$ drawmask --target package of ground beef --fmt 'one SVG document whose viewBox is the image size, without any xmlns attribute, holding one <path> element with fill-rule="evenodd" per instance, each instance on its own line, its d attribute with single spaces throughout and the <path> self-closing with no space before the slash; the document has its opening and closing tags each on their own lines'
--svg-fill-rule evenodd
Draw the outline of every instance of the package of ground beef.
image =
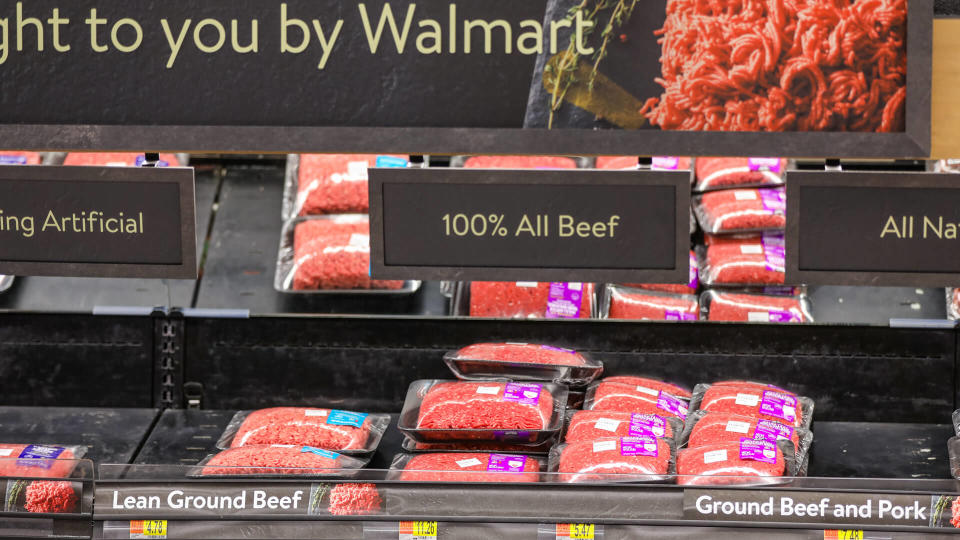
<svg viewBox="0 0 960 540">
<path fill-rule="evenodd" d="M 481 382 L 422 380 L 411 383 L 398 426 L 406 435 L 420 442 L 458 442 L 489 441 L 511 443 L 538 444 L 555 437 L 561 429 L 567 397 L 567 387 L 551 383 L 505 382 Z"/>
<path fill-rule="evenodd" d="M 341 215 L 325 216 L 321 218 L 298 220 L 293 228 L 293 247 L 294 253 L 316 238 L 336 233 L 359 234 L 369 235 L 369 219 L 367 215 L 361 214 L 345 214 Z"/>
<path fill-rule="evenodd" d="M 675 397 L 688 400 L 692 397 L 692 393 L 690 389 L 679 385 L 651 378 L 634 375 L 617 375 L 603 378 L 601 382 L 616 383 L 634 386 L 636 390 L 647 395 L 654 396 L 654 391 L 659 392 L 661 390 Z"/>
<path fill-rule="evenodd" d="M 567 422 L 563 441 L 569 443 L 607 438 L 615 438 L 645 436 L 662 437 L 674 439 L 680 434 L 683 424 L 678 418 L 665 415 L 610 411 L 596 410 L 580 410 L 572 413 Z"/>
<path fill-rule="evenodd" d="M 696 171 L 695 191 L 706 191 L 724 189 L 769 186 L 778 186 L 784 184 L 787 166 L 787 160 L 778 158 L 745 158 L 728 157 L 724 158 L 697 158 L 695 167 Z"/>
<path fill-rule="evenodd" d="M 799 469 L 797 474 L 801 476 L 805 473 L 804 466 L 813 438 L 813 433 L 809 430 L 768 419 L 725 412 L 697 410 L 688 416 L 678 444 L 683 447 L 696 447 L 725 442 L 736 442 L 744 438 L 758 439 L 776 442 L 782 440 L 790 441 L 794 448 Z"/>
<path fill-rule="evenodd" d="M 456 158 L 452 161 L 451 166 L 461 166 L 465 168 L 494 169 L 574 169 L 578 168 L 578 162 L 574 158 L 554 156 L 472 156 L 463 158 Z"/>
<path fill-rule="evenodd" d="M 694 197 L 694 210 L 701 228 L 708 234 L 759 232 L 767 230 L 783 230 L 785 226 L 786 198 L 784 188 L 766 188 L 764 189 L 739 189 L 710 192 Z"/>
<path fill-rule="evenodd" d="M 756 287 L 784 285 L 785 281 L 785 244 L 782 236 L 760 236 L 759 241 L 749 240 L 703 246 L 698 249 L 700 261 L 700 278 L 707 287 L 717 287 L 734 286 L 739 287 L 752 286 Z"/>
<path fill-rule="evenodd" d="M 365 154 L 303 154 L 288 156 L 282 216 L 284 220 L 297 216 L 352 213 L 365 213 L 369 210 L 368 168 L 387 167 L 408 167 L 409 156 Z"/>
<path fill-rule="evenodd" d="M 685 284 L 658 284 L 628 283 L 622 284 L 627 287 L 678 294 L 695 294 L 699 286 L 699 261 L 695 252 L 691 249 L 689 263 L 689 281 Z"/>
<path fill-rule="evenodd" d="M 960 319 L 960 287 L 955 289 L 947 289 L 947 301 L 948 317 L 953 320 L 957 320 Z"/>
<path fill-rule="evenodd" d="M 611 319 L 649 320 L 666 321 L 698 321 L 700 312 L 699 299 L 696 295 L 676 294 L 611 285 L 605 288 L 601 308 L 601 317 Z"/>
<path fill-rule="evenodd" d="M 145 155 L 136 153 L 82 153 L 72 152 L 66 155 L 63 164 L 65 166 L 105 166 L 110 167 L 141 166 L 145 160 Z M 176 154 L 160 154 L 160 160 L 157 165 L 161 167 L 178 167 L 182 165 L 181 159 Z"/>
<path fill-rule="evenodd" d="M 678 453 L 677 466 L 678 483 L 682 485 L 758 485 L 782 482 L 784 476 L 794 476 L 797 468 L 792 444 L 788 441 L 777 441 L 761 440 L 743 437 L 738 441 L 720 442 L 698 447 L 681 449 Z"/>
<path fill-rule="evenodd" d="M 563 384 L 581 386 L 588 384 L 602 373 L 603 367 L 602 363 L 574 350 L 541 344 L 517 343 L 479 343 L 446 354 L 443 359 L 458 378 L 466 380 L 520 380 L 551 381 Z"/>
<path fill-rule="evenodd" d="M 640 435 L 620 438 L 609 438 L 560 444 L 551 449 L 549 471 L 559 473 L 558 479 L 562 482 L 605 482 L 628 481 L 633 482 L 644 481 L 653 482 L 670 480 L 674 471 L 676 446 L 672 439 L 658 437 L 650 435 Z"/>
<path fill-rule="evenodd" d="M 814 403 L 811 399 L 773 387 L 762 387 L 753 382 L 744 385 L 728 384 L 715 385 L 705 384 L 698 384 L 694 389 L 691 401 L 691 410 L 731 413 L 779 422 L 792 427 L 802 427 L 808 430 L 812 422 Z"/>
<path fill-rule="evenodd" d="M 593 308 L 595 301 L 595 289 L 593 283 L 569 282 L 469 282 L 469 315 L 475 317 L 520 318 L 590 318 L 593 314 Z"/>
<path fill-rule="evenodd" d="M 638 156 L 600 156 L 596 158 L 595 169 L 614 170 L 634 170 L 638 168 L 639 160 Z M 652 157 L 651 169 L 656 170 L 691 170 L 692 159 L 687 157 Z"/>
<path fill-rule="evenodd" d="M 0 151 L 0 165 L 38 165 L 42 163 L 43 158 L 41 154 L 37 152 L 17 151 Z"/>
<path fill-rule="evenodd" d="M 809 323 L 814 322 L 806 295 L 788 296 L 709 290 L 700 295 L 701 320 L 720 322 L 800 323 Z"/>
<path fill-rule="evenodd" d="M 325 449 L 347 454 L 360 454 L 374 452 L 391 421 L 390 414 L 375 414 L 320 408 L 288 407 L 276 407 L 251 411 L 239 411 L 229 423 L 217 444 L 218 449 L 234 448 L 250 445 L 292 444 Z"/>
<path fill-rule="evenodd" d="M 201 476 L 231 476 L 235 477 L 254 476 L 328 476 L 345 477 L 355 475 L 357 470 L 365 466 L 368 460 L 341 454 L 324 449 L 300 445 L 275 444 L 271 445 L 250 445 L 224 450 L 203 460 L 199 464 Z"/>
<path fill-rule="evenodd" d="M 688 401 L 670 393 L 673 385 L 653 380 L 637 385 L 602 380 L 593 384 L 588 388 L 584 404 L 584 410 L 615 411 L 657 415 L 684 419 L 688 413 L 689 405 Z"/>
<path fill-rule="evenodd" d="M 394 479 L 405 481 L 430 482 L 495 482 L 499 483 L 538 482 L 543 463 L 535 457 L 515 454 L 479 453 L 435 453 L 411 455 L 402 453 L 394 458 L 391 469 L 397 472 L 392 475 Z"/>
<path fill-rule="evenodd" d="M 81 446 L 28 444 L 0 443 L 0 477 L 16 477 L 65 478 L 69 477 L 85 454 L 87 449 Z"/>
<path fill-rule="evenodd" d="M 497 453 L 536 455 L 546 455 L 555 442 L 554 440 L 549 440 L 543 443 L 532 445 L 477 441 L 473 442 L 445 443 L 428 443 L 418 442 L 409 438 L 405 438 L 400 447 L 406 452 L 411 453 L 438 452 L 461 453 L 491 452 Z"/>
</svg>

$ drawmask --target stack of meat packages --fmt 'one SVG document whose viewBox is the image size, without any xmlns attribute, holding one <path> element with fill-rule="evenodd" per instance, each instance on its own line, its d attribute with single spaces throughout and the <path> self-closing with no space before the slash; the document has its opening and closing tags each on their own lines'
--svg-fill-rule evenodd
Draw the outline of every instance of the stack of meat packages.
<svg viewBox="0 0 960 540">
<path fill-rule="evenodd" d="M 594 382 L 587 391 L 583 410 L 569 411 L 562 442 L 550 451 L 550 468 L 560 482 L 657 482 L 702 485 L 770 483 L 805 474 L 807 453 L 812 441 L 812 434 L 808 429 L 812 420 L 813 402 L 787 390 L 761 383 L 742 381 L 730 381 L 697 385 L 692 392 L 681 385 L 642 376 L 617 375 Z"/>
<path fill-rule="evenodd" d="M 280 290 L 314 291 L 319 290 L 396 290 L 404 287 L 404 281 L 371 279 L 370 273 L 368 167 L 405 167 L 409 164 L 406 156 L 351 154 L 306 154 L 289 158 L 287 185 L 284 206 L 285 227 L 278 283 Z"/>
<path fill-rule="evenodd" d="M 416 380 L 410 387 L 398 427 L 407 437 L 402 447 L 406 452 L 395 457 L 392 467 L 398 480 L 445 482 L 538 482 L 547 466 L 547 455 L 558 439 L 568 405 L 582 401 L 585 387 L 602 373 L 602 364 L 577 351 L 549 345 L 526 343 L 479 343 L 446 354 L 443 358 L 458 380 Z"/>
<path fill-rule="evenodd" d="M 609 284 L 604 287 L 600 311 L 602 317 L 614 319 L 651 320 L 662 321 L 697 321 L 700 317 L 700 306 L 697 294 L 699 286 L 698 264 L 696 254 L 691 249 L 689 278 L 686 284 L 660 284 L 638 283 Z M 688 171 L 692 173 L 693 159 L 684 157 L 656 157 L 652 159 L 651 170 L 660 170 Z M 638 158 L 634 157 L 621 157 L 606 156 L 597 158 L 596 168 L 606 170 L 624 170 L 637 169 Z M 696 222 L 691 214 L 691 234 L 696 230 Z"/>
<path fill-rule="evenodd" d="M 812 323 L 807 299 L 802 287 L 785 284 L 785 247 L 784 236 L 786 203 L 784 186 L 788 161 L 777 158 L 698 158 L 695 165 L 694 210 L 704 234 L 703 244 L 696 248 L 700 282 L 706 289 L 700 296 L 701 318 L 712 321 L 777 323 Z"/>
<path fill-rule="evenodd" d="M 463 284 L 462 304 L 454 308 L 456 313 L 476 317 L 513 318 L 591 318 L 594 314 L 596 299 L 595 285 L 591 283 L 569 282 L 472 282 Z M 575 158 L 555 156 L 473 156 L 455 159 L 453 165 L 473 169 L 578 169 L 578 162 Z"/>
</svg>

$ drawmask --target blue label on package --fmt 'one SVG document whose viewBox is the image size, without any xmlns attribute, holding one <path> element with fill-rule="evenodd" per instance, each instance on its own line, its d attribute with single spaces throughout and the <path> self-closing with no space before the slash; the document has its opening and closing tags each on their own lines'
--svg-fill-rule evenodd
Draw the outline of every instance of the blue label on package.
<svg viewBox="0 0 960 540">
<path fill-rule="evenodd" d="M 404 168 L 408 166 L 408 161 L 404 159 L 391 156 L 378 156 L 374 165 L 378 168 Z"/>
<path fill-rule="evenodd" d="M 138 167 L 142 166 L 146 162 L 145 156 L 139 155 L 136 159 L 134 165 Z M 163 160 L 159 160 L 155 163 L 157 167 L 168 167 L 169 163 Z"/>
<path fill-rule="evenodd" d="M 340 454 L 326 450 L 314 447 L 304 446 L 301 450 L 302 453 L 311 453 L 334 460 L 340 457 Z"/>
<path fill-rule="evenodd" d="M 27 156 L 7 155 L 0 155 L 0 164 L 25 165 L 28 163 Z"/>
<path fill-rule="evenodd" d="M 22 451 L 18 457 L 18 466 L 39 467 L 46 469 L 50 469 L 54 463 L 54 461 L 66 448 L 55 446 L 29 445 Z"/>
<path fill-rule="evenodd" d="M 332 425 L 338 425 L 351 426 L 361 428 L 368 415 L 364 413 L 360 413 L 338 410 L 331 410 L 327 419 L 327 424 Z"/>
</svg>

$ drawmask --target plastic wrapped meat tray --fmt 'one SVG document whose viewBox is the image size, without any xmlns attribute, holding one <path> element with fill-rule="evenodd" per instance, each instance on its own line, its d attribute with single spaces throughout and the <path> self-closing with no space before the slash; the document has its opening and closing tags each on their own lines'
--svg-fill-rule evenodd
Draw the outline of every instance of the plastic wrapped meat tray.
<svg viewBox="0 0 960 540">
<path fill-rule="evenodd" d="M 677 418 L 664 415 L 595 410 L 573 411 L 567 422 L 564 434 L 564 442 L 569 443 L 595 440 L 605 438 L 615 438 L 645 436 L 662 437 L 676 439 L 681 433 L 683 423 Z"/>
<path fill-rule="evenodd" d="M 674 471 L 676 447 L 672 439 L 642 435 L 637 437 L 610 438 L 561 444 L 553 448 L 550 455 L 550 471 L 559 473 L 559 481 L 564 482 L 609 482 L 613 481 L 636 482 L 652 482 L 669 480 Z"/>
<path fill-rule="evenodd" d="M 806 295 L 784 296 L 709 290 L 700 295 L 701 320 L 720 322 L 796 323 L 809 323 L 814 322 Z"/>
<path fill-rule="evenodd" d="M 725 157 L 723 158 L 697 158 L 696 163 L 696 174 L 695 189 L 699 191 L 766 186 L 776 186 L 784 184 L 788 160 L 776 158 L 747 158 Z"/>
<path fill-rule="evenodd" d="M 698 321 L 700 312 L 699 299 L 696 295 L 683 295 L 611 285 L 605 288 L 601 312 L 602 318 L 617 319 L 671 321 Z"/>
<path fill-rule="evenodd" d="M 458 287 L 454 300 L 454 313 L 476 317 L 519 318 L 589 318 L 594 316 L 595 288 L 592 283 L 570 282 L 467 282 Z"/>
<path fill-rule="evenodd" d="M 691 409 L 715 412 L 723 412 L 755 417 L 785 424 L 792 427 L 802 427 L 808 429 L 812 422 L 814 404 L 811 399 L 774 387 L 765 387 L 750 383 L 741 385 L 720 383 L 716 385 L 700 384 L 695 387 L 691 403 Z"/>
<path fill-rule="evenodd" d="M 550 381 L 571 385 L 586 385 L 602 373 L 603 365 L 576 351 L 542 344 L 514 343 L 481 343 L 468 346 L 445 355 L 444 360 L 458 378 L 466 380 L 521 380 Z"/>
<path fill-rule="evenodd" d="M 565 386 L 550 383 L 476 382 L 432 380 L 420 380 L 410 385 L 398 425 L 399 430 L 418 442 L 432 443 L 441 442 L 474 442 L 481 441 L 537 445 L 556 437 L 562 426 L 568 390 Z"/>
<path fill-rule="evenodd" d="M 691 250 L 690 255 L 689 280 L 687 284 L 659 284 L 625 283 L 623 286 L 634 288 L 678 294 L 695 294 L 699 286 L 699 263 L 698 258 L 695 252 Z"/>
<path fill-rule="evenodd" d="M 543 466 L 541 461 L 532 456 L 478 452 L 478 453 L 442 453 L 402 454 L 395 457 L 391 469 L 395 471 L 391 477 L 401 481 L 436 482 L 496 482 L 521 483 L 537 482 Z"/>
<path fill-rule="evenodd" d="M 295 444 L 328 450 L 350 455 L 371 453 L 376 450 L 383 434 L 390 424 L 390 416 L 386 414 L 372 414 L 320 408 L 288 407 L 276 407 L 251 411 L 239 411 L 228 425 L 217 444 L 218 449 L 236 448 L 249 445 Z"/>
<path fill-rule="evenodd" d="M 357 470 L 365 466 L 368 460 L 341 454 L 322 449 L 297 445 L 249 445 L 225 450 L 213 455 L 209 456 L 198 464 L 199 476 L 240 477 L 330 476 L 335 477 L 351 477 L 356 475 Z"/>
<path fill-rule="evenodd" d="M 368 217 L 361 215 L 337 215 L 333 216 L 315 216 L 292 219 L 283 226 L 274 283 L 274 287 L 278 292 L 301 294 L 339 294 L 408 295 L 418 291 L 421 281 L 389 281 L 375 280 L 370 277 L 369 226 Z"/>
<path fill-rule="evenodd" d="M 785 243 L 782 235 L 765 234 L 757 238 L 744 239 L 738 242 L 722 242 L 699 248 L 700 258 L 700 276 L 703 283 L 709 287 L 727 286 L 746 287 L 757 287 L 783 285 L 785 281 Z"/>
<path fill-rule="evenodd" d="M 701 447 L 681 449 L 678 453 L 677 464 L 678 483 L 682 485 L 759 485 L 781 483 L 789 481 L 783 477 L 796 476 L 797 466 L 793 445 L 789 441 L 781 440 L 776 443 L 765 440 L 743 438 L 739 441 L 715 443 Z"/>
<path fill-rule="evenodd" d="M 786 200 L 784 188 L 766 188 L 764 189 L 739 189 L 708 192 L 694 198 L 694 210 L 701 228 L 708 234 L 759 232 L 767 230 L 783 230 L 786 223 Z"/>
<path fill-rule="evenodd" d="M 0 477 L 30 477 L 53 478 L 68 478 L 73 472 L 81 458 L 86 454 L 86 447 L 80 446 L 0 443 Z"/>
<path fill-rule="evenodd" d="M 459 453 L 484 453 L 488 452 L 510 454 L 541 455 L 545 456 L 556 442 L 552 440 L 533 446 L 529 445 L 479 441 L 475 442 L 445 443 L 423 443 L 405 437 L 400 447 L 407 453 L 429 453 L 436 452 Z"/>
<path fill-rule="evenodd" d="M 602 380 L 588 387 L 584 405 L 584 410 L 612 411 L 647 414 L 679 418 L 684 419 L 688 413 L 689 405 L 686 400 L 676 396 L 670 392 L 673 385 L 652 380 L 642 385 L 635 385 Z"/>
</svg>

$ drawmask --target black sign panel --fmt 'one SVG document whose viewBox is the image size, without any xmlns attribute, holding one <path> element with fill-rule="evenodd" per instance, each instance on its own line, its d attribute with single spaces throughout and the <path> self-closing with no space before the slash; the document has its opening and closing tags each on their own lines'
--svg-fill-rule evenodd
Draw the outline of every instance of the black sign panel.
<svg viewBox="0 0 960 540">
<path fill-rule="evenodd" d="M 960 285 L 960 175 L 920 173 L 797 172 L 790 174 L 788 185 L 787 281 L 793 283 L 852 285 L 950 286 Z"/>
<path fill-rule="evenodd" d="M 88 276 L 160 278 L 196 278 L 196 253 L 194 183 L 193 170 L 184 168 L 80 167 L 48 167 L 0 166 L 0 273 L 18 275 Z"/>
<path fill-rule="evenodd" d="M 385 279 L 560 280 L 684 283 L 688 280 L 689 251 L 689 172 L 561 170 L 371 169 L 370 176 L 372 276 Z"/>
</svg>

